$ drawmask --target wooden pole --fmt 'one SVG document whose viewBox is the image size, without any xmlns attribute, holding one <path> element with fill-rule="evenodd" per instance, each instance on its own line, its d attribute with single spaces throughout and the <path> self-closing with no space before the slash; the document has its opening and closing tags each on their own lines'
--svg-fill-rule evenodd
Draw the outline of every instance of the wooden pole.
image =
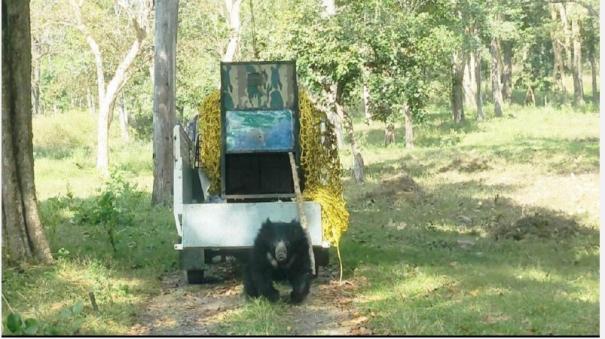
<svg viewBox="0 0 605 339">
<path fill-rule="evenodd" d="M 290 163 L 292 171 L 292 175 L 296 197 L 297 207 L 302 228 L 304 230 L 309 243 L 309 255 L 310 257 L 312 274 L 316 276 L 314 253 L 310 235 L 308 229 L 308 224 L 304 210 L 303 203 L 303 199 L 300 188 L 297 167 L 293 153 L 289 152 Z"/>
</svg>

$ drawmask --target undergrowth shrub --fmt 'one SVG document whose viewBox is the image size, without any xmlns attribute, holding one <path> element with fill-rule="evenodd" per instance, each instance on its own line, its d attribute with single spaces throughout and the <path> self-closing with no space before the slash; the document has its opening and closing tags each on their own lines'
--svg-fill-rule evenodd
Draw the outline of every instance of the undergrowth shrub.
<svg viewBox="0 0 605 339">
<path fill-rule="evenodd" d="M 120 173 L 113 171 L 109 179 L 100 190 L 100 194 L 92 199 L 82 201 L 74 216 L 74 222 L 100 226 L 104 228 L 106 232 L 114 254 L 117 252 L 116 243 L 119 239 L 117 237 L 120 229 L 129 226 L 133 224 L 134 216 L 129 207 L 129 203 L 140 196 L 141 192 L 137 191 L 136 186 L 126 181 Z"/>
</svg>

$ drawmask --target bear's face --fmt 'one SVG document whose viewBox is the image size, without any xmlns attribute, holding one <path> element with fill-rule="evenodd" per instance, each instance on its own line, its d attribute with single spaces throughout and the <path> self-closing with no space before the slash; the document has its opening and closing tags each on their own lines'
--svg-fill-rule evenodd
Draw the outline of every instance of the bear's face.
<svg viewBox="0 0 605 339">
<path fill-rule="evenodd" d="M 287 268 L 291 265 L 295 258 L 295 245 L 300 242 L 301 239 L 304 239 L 304 235 L 301 231 L 300 224 L 293 220 L 291 223 L 283 223 L 279 222 L 273 223 L 268 220 L 263 226 L 263 238 L 266 240 L 270 240 L 266 245 L 266 257 L 270 264 L 275 268 Z"/>
</svg>

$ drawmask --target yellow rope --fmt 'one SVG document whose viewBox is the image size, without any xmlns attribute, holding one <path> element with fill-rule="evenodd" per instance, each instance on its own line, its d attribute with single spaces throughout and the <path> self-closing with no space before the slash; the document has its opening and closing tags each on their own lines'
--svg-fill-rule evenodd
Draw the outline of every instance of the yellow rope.
<svg viewBox="0 0 605 339">
<path fill-rule="evenodd" d="M 341 237 L 348 227 L 349 216 L 344 199 L 341 178 L 341 168 L 334 130 L 324 113 L 315 108 L 304 91 L 299 91 L 300 126 L 301 164 L 304 175 L 305 187 L 302 193 L 305 200 L 316 201 L 321 205 L 321 209 L 323 229 L 323 238 L 336 247 L 340 270 L 340 280 L 342 280 L 342 263 L 339 246 Z M 201 166 L 211 180 L 210 193 L 218 194 L 220 186 L 220 92 L 216 89 L 204 99 L 200 107 L 200 114 L 198 130 L 201 134 L 200 157 Z M 322 121 L 325 127 L 323 132 L 321 127 Z"/>
</svg>

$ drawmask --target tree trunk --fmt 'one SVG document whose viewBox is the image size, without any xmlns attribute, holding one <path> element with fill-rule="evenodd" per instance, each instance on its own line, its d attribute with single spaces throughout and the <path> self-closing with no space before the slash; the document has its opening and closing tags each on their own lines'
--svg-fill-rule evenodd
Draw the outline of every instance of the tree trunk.
<svg viewBox="0 0 605 339">
<path fill-rule="evenodd" d="M 384 145 L 385 147 L 395 142 L 396 137 L 395 132 L 395 127 L 393 123 L 389 122 L 390 123 L 385 123 L 384 140 Z"/>
<path fill-rule="evenodd" d="M 565 63 L 568 68 L 571 68 L 572 63 L 571 40 L 571 36 L 572 34 L 569 25 L 567 14 L 567 8 L 565 3 L 557 3 L 559 9 L 559 13 L 561 20 L 565 43 L 563 45 L 566 56 L 566 61 Z"/>
<path fill-rule="evenodd" d="M 87 103 L 88 109 L 91 115 L 95 115 L 96 113 L 96 107 L 94 98 L 90 90 L 90 88 L 87 88 Z"/>
<path fill-rule="evenodd" d="M 32 133 L 31 70 L 30 1 L 16 1 L 2 0 L 2 174 L 2 224 L 5 229 L 4 253 L 3 257 L 14 263 L 36 260 L 46 263 L 51 263 L 53 259 L 39 216 L 35 189 Z"/>
<path fill-rule="evenodd" d="M 332 84 L 324 90 L 328 108 L 326 110 L 328 118 L 334 127 L 335 132 L 337 141 L 337 145 L 340 150 L 343 146 L 344 148 L 343 123 L 342 116 L 338 113 L 336 100 L 337 96 L 337 84 Z"/>
<path fill-rule="evenodd" d="M 466 63 L 465 59 L 467 53 L 459 52 L 455 52 L 452 57 L 452 70 L 451 79 L 452 83 L 451 90 L 451 104 L 452 110 L 453 120 L 457 123 L 464 121 L 464 91 L 463 86 L 464 68 Z"/>
<path fill-rule="evenodd" d="M 475 79 L 476 75 L 475 70 L 476 65 L 475 64 L 475 55 L 471 53 L 465 64 L 464 69 L 463 83 L 465 103 L 468 106 L 472 106 L 475 102 L 475 91 L 476 93 L 475 84 L 476 80 Z"/>
<path fill-rule="evenodd" d="M 176 50 L 178 15 L 178 1 L 170 0 L 156 0 L 156 14 L 154 73 L 153 145 L 154 155 L 154 177 L 152 199 L 152 204 L 164 204 L 168 205 L 172 204 L 173 174 L 173 144 L 172 133 L 176 120 Z"/>
<path fill-rule="evenodd" d="M 536 104 L 536 101 L 534 92 L 532 87 L 530 86 L 527 87 L 525 102 L 526 105 L 530 104 L 533 106 L 537 105 Z"/>
<path fill-rule="evenodd" d="M 364 181 L 364 163 L 363 158 L 360 152 L 355 139 L 354 133 L 354 129 L 351 117 L 345 110 L 342 103 L 339 95 L 337 93 L 336 102 L 335 104 L 337 113 L 344 124 L 344 128 L 347 134 L 351 148 L 351 152 L 353 156 L 353 174 L 354 178 L 357 183 Z"/>
<path fill-rule="evenodd" d="M 582 80 L 582 66 L 581 45 L 580 24 L 578 18 L 572 18 L 572 28 L 573 54 L 572 57 L 572 71 L 574 90 L 574 105 L 584 105 L 584 94 Z"/>
<path fill-rule="evenodd" d="M 405 104 L 403 108 L 404 112 L 404 116 L 405 136 L 405 147 L 408 148 L 414 148 L 413 124 L 413 120 L 412 113 L 407 104 Z"/>
<path fill-rule="evenodd" d="M 476 62 L 475 63 L 475 70 L 474 68 L 475 76 L 475 101 L 477 112 L 477 120 L 481 121 L 485 119 L 485 116 L 482 108 L 481 83 L 482 78 L 481 77 L 481 59 L 480 50 L 476 49 L 474 52 Z"/>
<path fill-rule="evenodd" d="M 370 112 L 369 104 L 370 98 L 369 89 L 367 85 L 368 84 L 364 82 L 363 87 L 363 97 L 364 113 L 365 121 L 366 125 L 369 125 L 372 117 L 372 115 Z"/>
<path fill-rule="evenodd" d="M 491 62 L 492 93 L 494 102 L 495 117 L 501 117 L 503 114 L 502 108 L 503 104 L 502 94 L 500 81 L 499 64 L 499 60 L 500 58 L 498 44 L 496 38 L 492 38 L 490 46 Z"/>
<path fill-rule="evenodd" d="M 241 24 L 240 14 L 241 4 L 242 0 L 225 0 L 225 4 L 227 12 L 227 23 L 230 29 L 230 37 L 228 43 L 227 48 L 223 57 L 223 62 L 229 62 L 233 61 L 236 53 L 240 38 Z"/>
<path fill-rule="evenodd" d="M 126 71 L 129 69 L 141 50 L 141 46 L 145 37 L 145 32 L 140 29 L 135 21 L 137 32 L 137 38 L 132 44 L 126 55 L 118 66 L 113 77 L 107 86 L 104 92 L 104 96 L 100 102 L 97 129 L 98 133 L 97 158 L 97 168 L 103 175 L 108 175 L 109 162 L 108 155 L 108 135 L 110 122 L 109 118 L 115 101 L 118 94 L 122 87 L 127 81 L 129 77 Z"/>
<path fill-rule="evenodd" d="M 502 41 L 502 56 L 503 60 L 502 77 L 502 92 L 503 100 L 505 100 L 509 103 L 511 102 L 512 92 L 512 68 L 513 46 L 513 42 L 509 40 Z"/>
<path fill-rule="evenodd" d="M 128 120 L 128 113 L 125 100 L 125 96 L 123 93 L 120 97 L 119 108 L 119 116 L 120 128 L 122 137 L 125 142 L 129 142 Z"/>
<path fill-rule="evenodd" d="M 33 67 L 32 92 L 31 90 L 32 96 L 32 104 L 33 114 L 36 115 L 41 114 L 40 99 L 40 61 L 38 60 L 32 63 Z"/>
<path fill-rule="evenodd" d="M 597 84 L 597 77 L 598 71 L 594 53 L 591 53 L 589 56 L 591 66 L 592 88 L 592 100 L 594 105 L 598 105 L 599 104 L 599 100 Z"/>
<path fill-rule="evenodd" d="M 333 0 L 322 0 L 322 4 L 324 8 L 324 10 L 322 10 L 322 16 L 331 16 L 336 14 L 336 8 L 335 1 Z"/>
<path fill-rule="evenodd" d="M 95 62 L 97 74 L 98 98 L 99 105 L 97 123 L 97 154 L 96 167 L 99 172 L 105 176 L 109 175 L 109 160 L 108 153 L 109 149 L 108 140 L 108 132 L 111 121 L 110 116 L 113 111 L 113 106 L 119 92 L 129 78 L 127 71 L 132 65 L 137 56 L 140 54 L 142 45 L 147 33 L 145 29 L 140 28 L 138 18 L 132 18 L 132 24 L 136 34 L 136 37 L 125 56 L 119 64 L 110 82 L 105 87 L 104 68 L 102 55 L 98 44 L 89 31 L 82 19 L 80 5 L 72 0 L 71 3 L 75 13 L 76 22 L 76 26 L 84 36 L 95 58 Z M 148 9 L 144 3 L 143 9 L 145 12 L 139 15 L 146 18 Z"/>
<path fill-rule="evenodd" d="M 565 101 L 567 94 L 567 90 L 563 81 L 564 71 L 565 73 L 564 59 L 562 54 L 564 46 L 558 37 L 557 30 L 552 29 L 550 33 L 551 38 L 553 47 L 553 55 L 554 59 L 553 72 L 554 86 L 555 92 L 560 94 L 563 101 Z M 551 14 L 551 18 L 553 22 L 557 22 L 559 13 L 555 4 L 550 4 Z"/>
</svg>

